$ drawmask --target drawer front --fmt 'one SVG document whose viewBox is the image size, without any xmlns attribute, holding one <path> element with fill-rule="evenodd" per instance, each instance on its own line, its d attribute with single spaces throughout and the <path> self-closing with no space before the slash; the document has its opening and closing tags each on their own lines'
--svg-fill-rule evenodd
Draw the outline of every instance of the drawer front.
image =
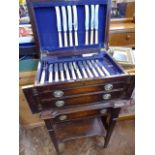
<svg viewBox="0 0 155 155">
<path fill-rule="evenodd" d="M 58 101 L 61 97 L 61 99 L 65 98 L 69 96 L 81 95 L 90 93 L 94 93 L 104 91 L 112 91 L 118 89 L 123 88 L 125 87 L 125 83 L 121 82 L 117 82 L 119 83 L 109 83 L 102 85 L 87 86 L 83 87 L 79 87 L 74 89 L 62 90 L 56 90 L 48 91 L 41 93 L 38 94 L 38 96 L 40 99 L 44 99 L 51 98 L 53 100 L 57 99 Z"/>
<path fill-rule="evenodd" d="M 54 118 L 49 119 L 45 120 L 46 125 L 49 130 L 52 126 L 50 126 L 54 123 L 60 123 L 62 122 L 75 120 L 89 118 L 94 117 L 107 115 L 109 113 L 109 109 L 107 109 L 103 108 L 105 109 L 100 109 L 90 110 L 77 112 L 71 113 L 62 114 L 58 115 Z"/>
<path fill-rule="evenodd" d="M 32 113 L 36 113 L 53 108 L 60 107 L 66 105 L 76 105 L 94 102 L 101 101 L 103 101 L 103 93 L 112 93 L 111 97 L 111 99 L 122 98 L 126 97 L 126 94 L 128 94 L 127 98 L 129 98 L 133 88 L 132 87 L 131 82 L 134 81 L 134 76 L 124 76 L 120 77 L 116 77 L 104 79 L 92 80 L 76 82 L 66 83 L 54 85 L 33 86 L 29 86 L 25 87 L 22 88 L 24 92 L 26 98 L 29 104 Z M 120 90 L 120 88 L 121 88 L 123 92 L 123 96 L 120 95 L 122 94 L 113 93 L 112 92 Z M 59 97 L 53 97 L 53 92 L 56 90 L 60 91 L 55 95 Z M 110 88 L 110 91 L 106 90 L 105 86 L 110 85 L 112 84 L 112 88 L 111 85 L 108 89 Z M 57 106 L 56 103 L 57 101 L 61 101 L 57 103 Z"/>
<path fill-rule="evenodd" d="M 112 46 L 134 46 L 135 42 L 135 33 L 133 32 L 113 32 L 115 33 L 111 32 L 110 31 L 109 44 Z"/>
<path fill-rule="evenodd" d="M 89 88 L 91 88 L 96 87 L 101 85 L 103 86 L 110 83 L 111 85 L 112 83 L 114 88 L 116 87 L 117 89 L 118 85 L 116 84 L 120 84 L 119 87 L 123 87 L 123 86 L 128 80 L 129 76 L 119 76 L 115 77 L 111 77 L 102 79 L 95 79 L 80 81 L 69 82 L 63 83 L 56 83 L 44 85 L 36 86 L 33 87 L 33 90 L 39 95 L 48 93 L 47 94 L 53 95 L 54 91 L 60 90 L 64 92 L 63 96 L 75 95 L 75 94 L 79 93 L 79 94 L 89 90 Z M 81 90 L 81 88 L 85 88 L 85 90 Z"/>
<path fill-rule="evenodd" d="M 41 101 L 42 105 L 41 103 L 43 109 L 45 110 L 46 108 L 46 110 L 52 108 L 62 108 L 67 107 L 73 105 L 80 105 L 89 104 L 95 102 L 100 102 L 104 101 L 103 102 L 114 99 L 119 99 L 120 97 L 120 99 L 124 97 L 124 95 L 123 91 L 115 91 L 117 92 L 105 93 L 101 92 L 97 92 L 94 94 L 85 95 L 81 96 L 74 97 L 63 99 L 56 100 L 48 99 L 42 99 Z"/>
</svg>

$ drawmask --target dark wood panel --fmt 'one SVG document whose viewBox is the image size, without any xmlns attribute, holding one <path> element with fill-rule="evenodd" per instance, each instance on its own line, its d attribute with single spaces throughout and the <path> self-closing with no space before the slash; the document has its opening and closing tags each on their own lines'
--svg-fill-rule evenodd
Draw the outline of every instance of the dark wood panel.
<svg viewBox="0 0 155 155">
<path fill-rule="evenodd" d="M 126 82 L 124 81 L 118 81 L 116 82 L 112 82 L 107 84 L 99 85 L 94 85 L 88 86 L 78 87 L 74 89 L 70 89 L 62 90 L 60 91 L 63 91 L 64 95 L 63 93 L 63 97 L 65 97 L 73 95 L 85 94 L 95 92 L 106 91 L 106 86 L 110 84 L 110 86 L 111 84 L 113 88 L 111 90 L 119 89 L 120 88 L 124 88 L 126 86 Z M 44 98 L 50 98 L 48 97 L 55 99 L 56 97 L 54 96 L 54 92 L 58 90 L 50 90 L 52 91 L 46 90 L 46 91 L 40 92 L 39 91 L 38 95 L 41 99 Z"/>
<path fill-rule="evenodd" d="M 53 129 L 52 127 L 55 123 L 59 123 L 71 121 L 76 120 L 82 120 L 87 118 L 91 118 L 99 116 L 104 116 L 108 115 L 108 112 L 109 114 L 111 108 L 102 108 L 102 106 L 98 107 L 97 106 L 93 109 L 89 109 L 85 110 L 84 108 L 82 111 L 82 109 L 78 111 L 72 111 L 72 112 L 68 110 L 64 111 L 62 111 L 56 114 L 57 113 L 52 112 L 51 114 L 46 114 L 48 113 L 41 114 L 41 118 L 44 119 L 46 125 L 48 129 L 49 130 Z"/>
<path fill-rule="evenodd" d="M 65 91 L 69 93 L 74 92 L 76 92 L 76 89 L 78 89 L 77 92 L 80 91 L 82 92 L 83 91 L 79 89 L 82 89 L 86 87 L 94 87 L 94 85 L 101 85 L 100 87 L 96 86 L 99 87 L 96 89 L 101 89 L 101 88 L 104 84 L 108 84 L 110 83 L 114 84 L 119 83 L 125 83 L 124 86 L 124 90 L 128 92 L 128 97 L 130 97 L 133 89 L 133 83 L 132 86 L 130 86 L 131 82 L 131 77 L 133 77 L 133 75 L 125 75 L 117 77 L 113 77 L 102 79 L 97 79 L 84 81 L 70 82 L 66 83 L 48 84 L 50 85 L 34 86 L 34 85 L 23 87 L 23 90 L 30 107 L 32 111 L 32 113 L 36 113 L 37 112 L 42 111 L 42 109 L 41 104 L 42 104 L 40 99 L 39 94 L 45 92 L 45 93 L 50 92 L 53 90 L 60 90 L 65 92 Z M 41 110 L 37 111 L 36 105 L 37 105 L 41 106 L 38 108 Z M 128 91 L 129 90 L 131 91 Z"/>
<path fill-rule="evenodd" d="M 41 85 L 36 85 L 31 87 L 32 90 L 32 88 L 36 90 L 38 94 L 44 92 L 49 92 L 47 91 L 51 92 L 53 90 L 62 90 L 64 91 L 70 89 L 77 89 L 79 87 L 91 86 L 98 85 L 102 85 L 110 83 L 114 83 L 127 82 L 129 77 L 131 76 L 128 75 L 119 75 L 119 76 L 103 77 L 105 78 L 90 79 L 84 80 L 86 79 L 79 81 L 74 81 L 66 82 L 52 83 Z"/>
<path fill-rule="evenodd" d="M 86 94 L 78 95 L 77 97 L 77 95 L 73 97 L 73 96 L 68 97 L 60 99 L 44 98 L 43 97 L 40 101 L 42 105 L 43 108 L 46 109 L 58 107 L 56 105 L 57 102 L 62 101 L 64 102 L 64 106 L 62 106 L 63 108 L 70 105 L 81 105 L 90 103 L 94 102 L 98 102 L 102 101 L 102 102 L 118 98 L 125 98 L 125 94 L 123 90 L 122 92 L 123 89 L 119 89 L 119 91 L 107 92 L 108 93 L 101 91 L 103 92 L 98 92 Z M 110 95 L 111 97 L 108 99 L 104 99 L 104 95 L 105 97 L 106 95 Z"/>
<path fill-rule="evenodd" d="M 81 106 L 87 104 L 90 106 L 96 102 L 102 102 L 100 103 L 106 102 L 110 100 L 119 99 L 126 99 L 126 95 L 124 91 L 120 90 L 122 91 L 116 91 L 108 93 L 102 92 L 98 92 L 89 94 L 81 95 L 73 97 L 70 97 L 63 99 L 60 98 L 59 100 L 57 99 L 45 98 L 44 99 L 38 98 L 36 99 L 40 102 L 35 102 L 35 105 L 33 107 L 33 111 L 38 112 L 45 110 L 52 109 L 50 108 L 61 109 L 66 108 L 70 106 L 76 106 L 80 105 Z M 58 102 L 63 102 L 63 106 L 57 106 Z M 106 95 L 110 95 L 111 97 L 108 99 L 104 99 L 104 98 Z"/>
</svg>

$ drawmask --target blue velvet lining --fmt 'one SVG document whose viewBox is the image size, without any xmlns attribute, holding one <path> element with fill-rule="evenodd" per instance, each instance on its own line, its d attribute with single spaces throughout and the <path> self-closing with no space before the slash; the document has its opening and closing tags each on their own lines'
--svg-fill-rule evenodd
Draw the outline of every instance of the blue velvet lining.
<svg viewBox="0 0 155 155">
<path fill-rule="evenodd" d="M 107 4 L 107 0 L 81 0 L 75 1 L 72 0 L 68 1 L 62 1 L 42 2 L 33 2 L 33 7 L 34 11 L 36 28 L 40 46 L 42 52 L 43 51 L 53 52 L 57 51 L 59 52 L 67 50 L 87 49 L 88 48 L 99 48 L 104 47 L 105 36 L 106 18 Z M 56 19 L 55 6 L 66 6 L 69 5 L 77 5 L 78 19 L 78 38 L 79 46 L 67 47 L 59 48 L 58 43 L 58 34 L 57 30 Z M 95 45 L 85 45 L 85 10 L 84 5 L 85 5 L 98 4 L 100 5 L 99 14 L 99 27 L 98 31 L 99 37 L 99 44 Z M 62 35 L 63 37 L 63 33 L 62 31 Z"/>
</svg>

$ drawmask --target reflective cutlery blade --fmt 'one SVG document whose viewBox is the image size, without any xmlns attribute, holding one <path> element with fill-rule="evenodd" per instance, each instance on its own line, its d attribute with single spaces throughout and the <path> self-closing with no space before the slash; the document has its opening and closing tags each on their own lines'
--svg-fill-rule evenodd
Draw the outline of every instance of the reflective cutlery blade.
<svg viewBox="0 0 155 155">
<path fill-rule="evenodd" d="M 92 63 L 88 60 L 87 61 L 87 62 L 89 66 L 92 70 L 95 76 L 95 77 L 99 77 L 98 73 L 97 72 Z"/>
<path fill-rule="evenodd" d="M 64 63 L 64 68 L 66 75 L 67 80 L 71 80 L 71 79 L 68 68 L 67 63 Z"/>
<path fill-rule="evenodd" d="M 91 77 L 89 78 L 93 78 L 94 77 L 92 72 L 91 74 L 91 71 L 89 67 L 88 66 L 84 60 L 83 63 L 85 67 L 86 71 L 87 69 L 88 75 Z"/>
<path fill-rule="evenodd" d="M 83 74 L 84 78 L 88 78 L 88 76 L 82 63 L 79 61 L 78 63 L 80 67 L 81 71 Z"/>
<path fill-rule="evenodd" d="M 94 60 L 91 60 L 92 63 L 95 67 L 101 76 L 105 76 L 105 74 L 100 68 Z"/>
<path fill-rule="evenodd" d="M 61 81 L 65 81 L 64 71 L 63 66 L 63 64 L 61 62 L 59 65 L 60 75 L 60 79 Z"/>
<path fill-rule="evenodd" d="M 96 62 L 101 68 L 107 76 L 110 76 L 110 74 L 107 70 L 101 63 L 99 60 L 96 60 Z"/>
<path fill-rule="evenodd" d="M 49 67 L 49 80 L 47 81 L 52 82 L 53 80 L 53 64 L 50 64 Z"/>
<path fill-rule="evenodd" d="M 59 80 L 58 68 L 58 64 L 56 64 L 58 63 L 54 64 L 54 70 L 55 78 L 55 82 L 58 82 Z"/>
<path fill-rule="evenodd" d="M 69 62 L 69 68 L 71 72 L 72 76 L 72 79 L 75 80 L 76 80 L 76 76 L 74 70 L 74 69 L 71 62 Z"/>
<path fill-rule="evenodd" d="M 43 84 L 45 81 L 45 69 L 43 68 L 41 75 L 40 84 Z"/>
<path fill-rule="evenodd" d="M 82 79 L 82 76 L 80 72 L 80 68 L 79 70 L 77 63 L 76 65 L 76 62 L 73 62 L 73 66 L 76 72 L 79 79 Z"/>
</svg>

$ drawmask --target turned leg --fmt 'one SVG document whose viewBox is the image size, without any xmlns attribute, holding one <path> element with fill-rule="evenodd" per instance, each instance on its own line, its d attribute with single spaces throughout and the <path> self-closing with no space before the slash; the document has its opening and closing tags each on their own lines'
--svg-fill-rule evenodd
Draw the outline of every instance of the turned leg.
<svg viewBox="0 0 155 155">
<path fill-rule="evenodd" d="M 106 148 L 109 143 L 109 141 L 111 137 L 112 133 L 116 123 L 119 113 L 121 109 L 122 108 L 113 108 L 111 111 L 111 116 L 109 122 L 109 124 L 107 128 L 107 133 L 105 139 L 104 148 Z"/>
</svg>

